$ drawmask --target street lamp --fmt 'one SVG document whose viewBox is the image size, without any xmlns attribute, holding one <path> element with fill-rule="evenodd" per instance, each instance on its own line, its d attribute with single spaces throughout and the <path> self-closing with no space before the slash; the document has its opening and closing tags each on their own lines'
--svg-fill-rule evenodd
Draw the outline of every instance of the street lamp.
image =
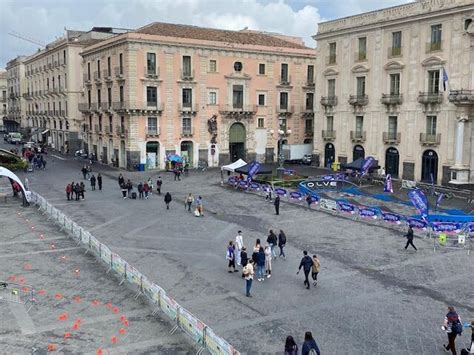
<svg viewBox="0 0 474 355">
<path fill-rule="evenodd" d="M 278 129 L 277 134 L 278 132 L 278 162 L 277 175 L 280 179 L 281 178 L 283 177 L 285 168 L 284 167 L 284 157 L 282 148 L 283 140 L 287 135 L 291 134 L 291 129 L 287 129 L 286 131 L 281 129 Z M 273 129 L 269 131 L 273 137 L 275 131 Z"/>
</svg>

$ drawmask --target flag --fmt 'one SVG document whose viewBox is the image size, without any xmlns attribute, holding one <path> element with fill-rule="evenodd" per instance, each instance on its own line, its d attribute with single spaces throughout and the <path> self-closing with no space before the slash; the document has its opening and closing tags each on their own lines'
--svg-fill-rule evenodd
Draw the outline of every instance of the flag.
<svg viewBox="0 0 474 355">
<path fill-rule="evenodd" d="M 255 161 L 254 161 L 250 163 L 250 166 L 248 170 L 247 181 L 247 183 L 250 183 L 252 179 L 252 178 L 259 170 L 261 166 L 261 164 Z"/>
<path fill-rule="evenodd" d="M 439 206 L 442 199 L 443 199 L 444 195 L 443 193 L 440 193 L 437 198 L 436 203 L 436 208 L 437 210 Z"/>
<path fill-rule="evenodd" d="M 375 160 L 373 157 L 369 156 L 369 157 L 365 159 L 362 165 L 361 170 L 361 174 L 362 176 L 366 174 L 369 169 L 373 164 Z"/>
<path fill-rule="evenodd" d="M 389 193 L 393 193 L 393 189 L 391 175 L 389 174 L 387 174 L 385 178 L 384 191 L 385 192 Z"/>
<path fill-rule="evenodd" d="M 446 71 L 444 67 L 443 68 L 443 88 L 445 92 L 446 90 L 446 85 L 448 82 L 448 76 Z"/>
<path fill-rule="evenodd" d="M 408 196 L 410 200 L 413 204 L 416 209 L 418 210 L 422 217 L 422 219 L 426 221 L 426 217 L 428 216 L 429 209 L 428 202 L 427 198 L 423 191 L 422 191 L 418 189 L 413 189 L 408 192 Z"/>
</svg>

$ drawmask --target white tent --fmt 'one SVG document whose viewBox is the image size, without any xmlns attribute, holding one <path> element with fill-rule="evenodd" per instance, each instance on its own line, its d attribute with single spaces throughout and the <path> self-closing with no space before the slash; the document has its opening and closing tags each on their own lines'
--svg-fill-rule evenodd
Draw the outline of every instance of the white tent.
<svg viewBox="0 0 474 355">
<path fill-rule="evenodd" d="M 30 202 L 31 195 L 26 190 L 22 182 L 14 173 L 9 170 L 5 168 L 0 166 L 0 177 L 4 176 L 11 179 L 16 182 L 18 183 L 22 190 L 24 198 L 25 198 L 26 202 Z"/>
<path fill-rule="evenodd" d="M 240 159 L 228 165 L 223 166 L 221 167 L 221 171 L 225 170 L 228 171 L 234 172 L 234 170 L 239 168 L 247 164 L 244 160 Z"/>
</svg>

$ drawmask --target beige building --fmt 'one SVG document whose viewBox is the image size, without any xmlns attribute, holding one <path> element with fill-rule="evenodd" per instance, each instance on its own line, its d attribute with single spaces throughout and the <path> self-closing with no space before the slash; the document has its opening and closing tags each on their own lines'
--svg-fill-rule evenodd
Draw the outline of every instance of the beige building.
<svg viewBox="0 0 474 355">
<path fill-rule="evenodd" d="M 20 56 L 7 63 L 6 72 L 7 70 L 7 113 L 6 118 L 3 119 L 4 128 L 9 132 L 22 132 L 26 124 L 25 119 L 26 110 L 25 101 L 22 95 L 25 91 L 26 84 L 25 75 L 24 56 Z"/>
<path fill-rule="evenodd" d="M 463 184 L 474 181 L 474 4 L 472 0 L 425 0 L 322 23 L 318 27 L 318 32 L 314 37 L 317 41 L 317 66 L 316 71 L 318 92 L 322 96 L 315 114 L 315 136 L 314 153 L 321 157 L 321 166 L 337 160 L 341 162 L 350 161 L 362 156 L 374 156 L 386 172 L 403 179 L 431 181 L 431 175 L 437 183 L 451 183 Z"/>
<path fill-rule="evenodd" d="M 242 157 L 247 160 L 274 161 L 279 139 L 292 143 L 312 142 L 315 51 L 304 46 L 301 40 L 293 37 L 253 31 L 228 31 L 162 23 L 154 23 L 132 32 L 122 34 L 86 48 L 83 52 L 84 97 L 79 107 L 83 114 L 83 137 L 89 152 L 94 154 L 105 163 L 112 163 L 121 167 L 132 169 L 141 163 L 150 168 L 163 168 L 167 155 L 175 153 L 182 155 L 193 167 L 203 160 L 213 167 Z"/>
<path fill-rule="evenodd" d="M 1 126 L 4 127 L 3 120 L 7 120 L 8 104 L 8 98 L 7 91 L 8 93 L 7 80 L 7 72 L 5 71 L 0 71 L 0 116 L 2 120 L 0 123 Z"/>
<path fill-rule="evenodd" d="M 49 44 L 45 48 L 26 58 L 24 62 L 26 85 L 22 95 L 25 100 L 26 112 L 25 126 L 28 130 L 27 135 L 36 140 L 46 142 L 55 149 L 64 151 L 68 149 L 72 152 L 82 147 L 81 127 L 82 116 L 78 109 L 78 104 L 83 95 L 82 68 L 82 59 L 79 54 L 84 47 L 98 42 L 102 39 L 112 35 L 111 29 L 94 29 L 88 32 L 67 30 L 64 36 Z"/>
</svg>

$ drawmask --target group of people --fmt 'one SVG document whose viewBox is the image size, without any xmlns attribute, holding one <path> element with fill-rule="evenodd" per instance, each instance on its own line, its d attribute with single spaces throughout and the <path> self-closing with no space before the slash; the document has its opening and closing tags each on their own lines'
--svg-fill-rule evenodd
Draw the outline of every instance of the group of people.
<svg viewBox="0 0 474 355">
<path fill-rule="evenodd" d="M 302 355 L 310 355 L 314 354 L 316 355 L 320 355 L 320 350 L 310 331 L 305 332 L 304 341 L 302 345 L 301 352 Z M 284 355 L 298 355 L 299 348 L 296 342 L 292 336 L 287 336 L 285 343 L 284 351 Z"/>
<path fill-rule="evenodd" d="M 65 192 L 66 190 L 67 200 L 69 201 L 76 200 L 74 201 L 79 201 L 80 199 L 84 200 L 85 198 L 85 185 L 81 180 L 80 184 L 79 182 L 75 183 L 74 181 L 69 184 L 66 187 Z"/>
<path fill-rule="evenodd" d="M 139 184 L 137 186 L 138 195 L 133 190 L 133 185 L 130 179 L 125 180 L 122 174 L 119 174 L 118 179 L 118 184 L 120 189 L 122 193 L 122 198 L 125 199 L 129 198 L 134 199 L 138 198 L 141 199 L 147 199 L 153 194 L 154 186 L 151 176 L 147 181 L 137 183 Z M 161 195 L 161 189 L 163 182 L 160 175 L 156 182 L 156 191 L 158 195 Z"/>
<path fill-rule="evenodd" d="M 84 165 L 81 170 L 81 171 L 83 175 L 83 179 L 85 180 L 90 179 L 90 177 L 92 173 L 92 169 L 91 165 Z"/>
<path fill-rule="evenodd" d="M 47 163 L 42 154 L 32 152 L 31 150 L 27 150 L 24 155 L 27 160 L 28 158 L 29 166 L 33 169 L 38 169 L 45 170 Z"/>
</svg>

